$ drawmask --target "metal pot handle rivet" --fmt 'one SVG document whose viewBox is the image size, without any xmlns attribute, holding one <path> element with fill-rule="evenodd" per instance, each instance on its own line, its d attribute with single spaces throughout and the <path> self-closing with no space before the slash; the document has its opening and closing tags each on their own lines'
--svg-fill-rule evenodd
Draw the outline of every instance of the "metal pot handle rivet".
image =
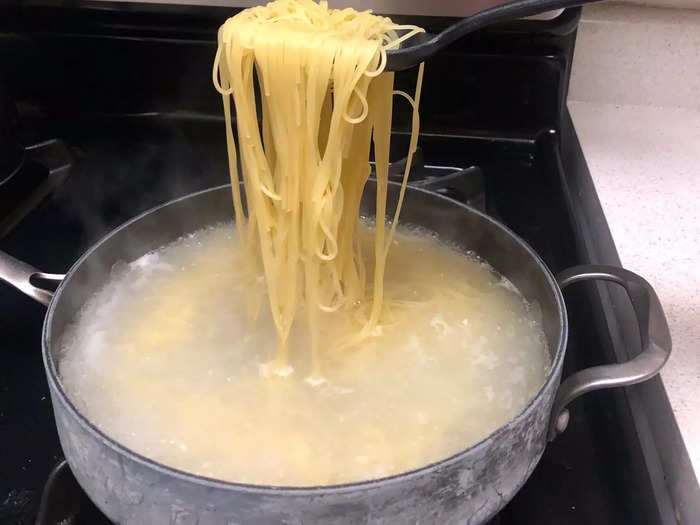
<svg viewBox="0 0 700 525">
<path fill-rule="evenodd" d="M 44 289 L 32 283 L 32 279 L 43 279 L 49 281 L 60 282 L 66 276 L 63 274 L 44 273 L 28 264 L 15 258 L 4 252 L 0 251 L 0 280 L 4 280 L 26 294 L 30 297 L 45 305 L 48 305 L 53 295 L 52 291 Z"/>
<path fill-rule="evenodd" d="M 580 265 L 568 269 L 557 275 L 557 282 L 562 290 L 573 283 L 592 280 L 601 280 L 610 281 L 620 285 L 625 289 L 629 297 L 639 325 L 641 344 L 641 351 L 635 358 L 623 363 L 598 366 L 585 369 L 573 374 L 562 383 L 557 393 L 553 406 L 548 435 L 550 441 L 565 430 L 569 419 L 567 405 L 576 398 L 590 391 L 606 388 L 630 385 L 642 382 L 656 375 L 670 356 L 672 344 L 669 330 L 665 316 L 656 293 L 646 280 L 631 271 L 614 266 L 596 265 Z"/>
</svg>

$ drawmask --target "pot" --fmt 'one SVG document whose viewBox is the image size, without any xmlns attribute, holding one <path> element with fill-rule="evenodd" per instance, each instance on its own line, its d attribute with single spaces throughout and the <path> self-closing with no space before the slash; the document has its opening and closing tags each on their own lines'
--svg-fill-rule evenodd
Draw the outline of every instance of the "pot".
<svg viewBox="0 0 700 525">
<path fill-rule="evenodd" d="M 555 279 L 539 257 L 522 239 L 487 215 L 435 193 L 414 188 L 407 189 L 401 223 L 421 226 L 438 234 L 441 239 L 477 253 L 518 287 L 528 301 L 539 304 L 552 364 L 540 391 L 518 415 L 476 444 L 448 458 L 415 470 L 381 479 L 324 487 L 278 487 L 245 485 L 204 478 L 165 466 L 131 451 L 101 432 L 77 410 L 65 393 L 59 374 L 59 338 L 86 300 L 109 278 L 111 266 L 118 261 L 129 261 L 197 229 L 232 219 L 231 186 L 222 186 L 183 197 L 142 214 L 114 230 L 85 253 L 64 276 L 44 273 L 0 252 L 0 277 L 49 307 L 43 327 L 42 351 L 59 437 L 67 461 L 80 485 L 107 517 L 120 524 L 324 524 L 413 523 L 430 524 L 483 523 L 501 509 L 521 487 L 536 466 L 548 441 L 565 430 L 568 420 L 567 403 L 589 390 L 639 383 L 655 375 L 669 358 L 671 343 L 667 323 L 655 292 L 645 280 L 628 270 L 606 266 L 578 266 L 565 271 Z M 585 369 L 560 382 L 567 339 L 567 315 L 561 289 L 573 283 L 592 279 L 613 281 L 627 290 L 639 322 L 643 351 L 629 362 Z M 363 199 L 363 213 L 372 216 L 377 186 L 369 181 Z M 38 279 L 61 281 L 54 294 L 35 284 Z M 387 209 L 396 203 L 400 186 L 391 183 Z"/>
</svg>

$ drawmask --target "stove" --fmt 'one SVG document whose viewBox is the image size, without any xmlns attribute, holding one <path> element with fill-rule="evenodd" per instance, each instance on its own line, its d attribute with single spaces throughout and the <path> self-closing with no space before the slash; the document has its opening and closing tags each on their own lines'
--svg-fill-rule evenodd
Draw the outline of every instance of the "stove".
<svg viewBox="0 0 700 525">
<path fill-rule="evenodd" d="M 23 147 L 22 184 L 0 189 L 0 248 L 46 272 L 65 272 L 79 255 L 108 231 L 138 213 L 179 196 L 228 182 L 223 121 L 216 92 L 209 86 L 216 28 L 231 11 L 227 9 L 78 2 L 69 9 L 51 1 L 0 10 L 0 80 L 17 108 L 17 126 L 12 135 Z M 484 30 L 457 43 L 427 64 L 421 107 L 422 129 L 410 183 L 470 204 L 497 218 L 530 243 L 554 273 L 579 263 L 620 264 L 565 104 L 579 11 L 571 8 L 551 21 L 519 21 Z M 700 492 L 660 379 L 632 387 L 594 392 L 572 403 L 569 429 L 548 446 L 533 475 L 492 523 L 499 524 L 551 524 L 692 523 L 700 516 Z M 80 488 L 63 459 L 56 432 L 40 352 L 40 333 L 45 308 L 0 282 L 0 524 L 109 524 Z M 563 376 L 587 366 L 627 359 L 640 346 L 633 314 L 625 297 L 606 284 L 567 288 L 566 296 L 571 331 Z M 391 177 L 400 177 L 411 115 L 396 102 Z M 417 22 L 436 32 L 450 20 L 425 17 Z M 396 75 L 399 86 L 412 84 L 414 72 Z"/>
</svg>

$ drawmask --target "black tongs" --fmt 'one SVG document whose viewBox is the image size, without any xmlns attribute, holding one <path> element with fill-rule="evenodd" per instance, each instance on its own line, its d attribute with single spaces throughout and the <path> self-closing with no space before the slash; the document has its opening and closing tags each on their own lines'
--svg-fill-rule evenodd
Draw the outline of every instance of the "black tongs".
<svg viewBox="0 0 700 525">
<path fill-rule="evenodd" d="M 387 51 L 386 71 L 399 71 L 415 66 L 440 50 L 444 47 L 465 35 L 488 25 L 543 13 L 552 10 L 577 6 L 601 0 L 467 0 L 467 8 L 473 8 L 473 13 L 438 34 L 421 33 L 409 39 L 396 50 Z"/>
</svg>

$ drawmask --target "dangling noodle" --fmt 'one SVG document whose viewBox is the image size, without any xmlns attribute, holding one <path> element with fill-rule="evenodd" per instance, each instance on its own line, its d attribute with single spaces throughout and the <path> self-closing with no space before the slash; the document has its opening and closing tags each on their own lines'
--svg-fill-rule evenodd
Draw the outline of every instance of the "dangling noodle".
<svg viewBox="0 0 700 525">
<path fill-rule="evenodd" d="M 415 97 L 393 91 L 394 73 L 385 72 L 386 52 L 422 30 L 418 27 L 395 25 L 387 18 L 351 9 L 334 10 L 311 0 L 277 0 L 269 4 L 245 10 L 225 22 L 218 32 L 218 46 L 213 69 L 213 83 L 223 97 L 229 165 L 237 229 L 250 275 L 249 310 L 252 321 L 258 315 L 262 288 L 258 275 L 262 267 L 269 304 L 277 332 L 278 348 L 272 371 L 283 376 L 291 372 L 288 359 L 289 333 L 299 311 L 304 308 L 309 331 L 312 366 L 311 382 L 322 380 L 319 362 L 319 313 L 355 308 L 363 323 L 352 338 L 338 343 L 339 347 L 354 345 L 371 335 L 378 325 L 383 312 L 383 283 L 387 254 L 395 232 L 418 134 L 418 106 L 424 66 L 419 67 Z M 413 107 L 413 126 L 400 196 L 388 233 L 385 222 L 393 94 L 404 96 Z M 370 142 L 373 142 L 377 181 L 374 272 L 370 292 L 358 238 L 360 200 L 369 174 Z M 247 221 L 239 186 L 238 161 L 232 128 L 231 95 L 235 106 L 240 162 L 247 207 Z M 256 99 L 256 84 L 259 89 L 259 105 Z"/>
</svg>

